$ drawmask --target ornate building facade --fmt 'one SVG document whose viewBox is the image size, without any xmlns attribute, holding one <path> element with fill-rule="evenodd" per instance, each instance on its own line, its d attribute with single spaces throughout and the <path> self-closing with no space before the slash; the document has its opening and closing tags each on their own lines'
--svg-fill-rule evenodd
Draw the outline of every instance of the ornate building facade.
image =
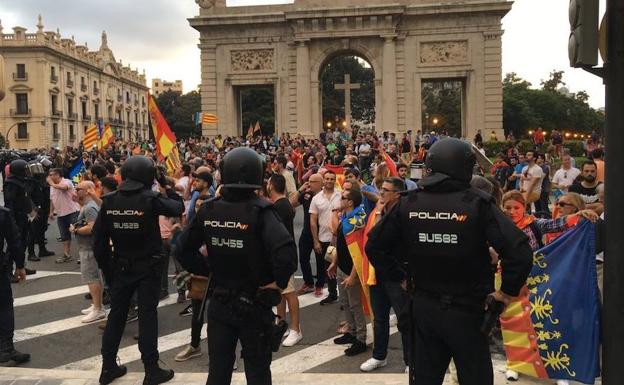
<svg viewBox="0 0 624 385">
<path fill-rule="evenodd" d="M 86 45 L 77 45 L 73 38 L 62 38 L 59 32 L 45 31 L 40 15 L 36 33 L 26 33 L 26 28 L 15 26 L 12 33 L 5 34 L 0 23 L 0 53 L 5 59 L 5 84 L 6 96 L 0 103 L 0 132 L 8 141 L 11 148 L 28 149 L 50 147 L 79 146 L 87 127 L 98 120 L 111 125 L 119 138 L 134 140 L 148 137 L 147 88 L 145 74 L 122 65 L 121 60 L 117 61 L 108 45 L 106 32 L 102 33 L 101 44 L 98 50 L 90 51 Z"/>
<path fill-rule="evenodd" d="M 181 94 L 183 93 L 183 84 L 182 80 L 169 81 L 163 80 L 159 78 L 152 78 L 152 84 L 151 91 L 153 96 L 157 98 L 159 96 L 166 91 L 170 91 L 177 92 Z"/>
</svg>

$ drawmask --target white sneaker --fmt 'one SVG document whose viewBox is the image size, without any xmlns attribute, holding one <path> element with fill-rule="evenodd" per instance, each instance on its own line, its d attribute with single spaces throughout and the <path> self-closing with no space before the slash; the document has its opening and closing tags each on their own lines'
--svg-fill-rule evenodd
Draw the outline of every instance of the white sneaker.
<svg viewBox="0 0 624 385">
<path fill-rule="evenodd" d="M 519 377 L 519 373 L 508 368 L 505 374 L 506 379 L 510 381 L 518 381 Z"/>
<path fill-rule="evenodd" d="M 559 385 L 568 385 L 570 384 L 568 380 L 557 380 L 556 384 Z"/>
<path fill-rule="evenodd" d="M 294 346 L 296 344 L 300 341 L 301 341 L 303 337 L 301 332 L 298 332 L 294 330 L 290 330 L 288 335 L 287 337 L 282 343 L 283 346 L 288 347 Z"/>
<path fill-rule="evenodd" d="M 406 374 L 409 374 L 409 366 L 406 366 L 405 371 Z"/>
<path fill-rule="evenodd" d="M 360 366 L 360 370 L 366 372 L 370 372 L 378 368 L 379 368 L 383 367 L 387 365 L 387 361 L 386 359 L 382 360 L 380 360 L 373 358 L 371 358 L 366 361 Z"/>
<path fill-rule="evenodd" d="M 94 307 L 94 306 L 92 303 L 91 306 L 88 308 L 81 310 L 81 313 L 85 315 L 87 315 L 93 311 Z"/>
<path fill-rule="evenodd" d="M 100 320 L 106 318 L 106 312 L 102 309 L 93 309 L 91 312 L 81 319 L 82 324 L 83 323 L 89 323 Z"/>
<path fill-rule="evenodd" d="M 288 337 L 290 333 L 291 330 L 289 329 L 284 333 L 283 337 Z"/>
</svg>

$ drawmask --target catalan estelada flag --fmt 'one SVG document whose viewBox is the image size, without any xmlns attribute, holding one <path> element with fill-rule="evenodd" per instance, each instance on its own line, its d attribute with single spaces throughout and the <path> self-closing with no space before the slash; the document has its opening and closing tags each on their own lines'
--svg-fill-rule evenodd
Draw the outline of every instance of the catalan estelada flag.
<svg viewBox="0 0 624 385">
<path fill-rule="evenodd" d="M 362 204 L 350 212 L 345 215 L 341 220 L 341 225 L 342 231 L 345 237 L 346 243 L 361 285 L 363 297 L 366 301 L 362 301 L 364 312 L 367 315 L 373 317 L 370 299 L 369 285 L 376 284 L 374 268 L 370 263 L 364 249 L 364 236 L 365 228 L 367 223 L 366 219 L 367 215 Z"/>
<path fill-rule="evenodd" d="M 98 132 L 97 128 L 95 124 L 91 124 L 87 129 L 85 132 L 85 135 L 83 139 L 83 147 L 85 151 L 90 151 L 93 147 L 97 145 L 98 139 Z"/>
<path fill-rule="evenodd" d="M 601 323 L 595 259 L 594 226 L 587 221 L 583 222 L 557 239 L 549 245 L 535 252 L 533 259 L 533 268 L 527 280 L 527 284 L 520 295 L 508 306 L 500 318 L 508 368 L 530 376 L 546 379 L 560 379 L 592 384 L 600 372 L 599 365 L 600 327 Z"/>
<path fill-rule="evenodd" d="M 168 164 L 168 170 L 175 169 L 181 166 L 177 148 L 176 139 L 175 135 L 174 135 L 152 96 L 148 92 L 148 108 L 150 119 L 157 148 L 157 153 L 160 158 L 166 162 L 169 159 L 171 159 L 171 169 Z"/>
</svg>

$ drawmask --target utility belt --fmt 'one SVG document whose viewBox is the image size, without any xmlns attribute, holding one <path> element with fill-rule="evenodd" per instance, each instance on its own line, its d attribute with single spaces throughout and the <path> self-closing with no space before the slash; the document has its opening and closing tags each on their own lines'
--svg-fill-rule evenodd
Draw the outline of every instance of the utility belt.
<svg viewBox="0 0 624 385">
<path fill-rule="evenodd" d="M 483 312 L 484 310 L 485 298 L 444 294 L 429 291 L 418 288 L 416 288 L 413 294 L 415 298 L 425 298 L 435 302 L 439 302 L 443 308 L 455 308 L 472 312 Z"/>
<path fill-rule="evenodd" d="M 272 307 L 278 305 L 281 301 L 281 295 L 280 291 L 272 289 L 257 289 L 243 288 L 229 289 L 218 286 L 209 291 L 208 295 L 211 299 L 231 308 L 234 314 L 244 320 L 258 320 L 264 330 L 263 334 L 267 337 L 272 351 L 277 352 L 284 334 L 288 329 L 288 325 L 285 321 L 280 319 L 276 324 L 275 319 L 277 316 L 272 312 Z"/>
<path fill-rule="evenodd" d="M 155 254 L 146 257 L 134 258 L 129 258 L 117 255 L 113 255 L 113 261 L 114 269 L 123 272 L 129 272 L 138 267 L 145 267 L 152 266 L 161 260 L 163 256 L 160 254 Z"/>
</svg>

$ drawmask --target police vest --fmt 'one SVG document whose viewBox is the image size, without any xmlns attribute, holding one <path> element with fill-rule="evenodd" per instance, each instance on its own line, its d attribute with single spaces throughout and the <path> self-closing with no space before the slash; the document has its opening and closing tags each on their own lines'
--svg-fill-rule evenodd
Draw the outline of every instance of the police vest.
<svg viewBox="0 0 624 385">
<path fill-rule="evenodd" d="M 270 276 L 270 268 L 266 265 L 265 253 L 260 238 L 260 212 L 263 208 L 261 203 L 256 200 L 245 202 L 230 202 L 220 199 L 216 199 L 206 203 L 198 218 L 201 222 L 203 231 L 203 238 L 207 247 L 209 264 L 213 273 L 213 279 L 216 285 L 229 289 L 257 288 L 263 277 Z"/>
<path fill-rule="evenodd" d="M 469 190 L 444 193 L 421 191 L 414 191 L 402 198 L 400 209 L 401 220 L 408 244 L 406 246 L 409 268 L 415 288 L 438 295 L 447 295 L 477 297 L 487 294 L 491 288 L 493 277 L 481 210 L 485 203 L 482 197 Z"/>
<path fill-rule="evenodd" d="M 104 212 L 100 214 L 105 216 L 106 225 L 110 232 L 114 247 L 114 253 L 116 257 L 120 257 L 128 259 L 146 257 L 145 253 L 146 247 L 145 243 L 149 237 L 147 236 L 155 231 L 159 232 L 158 227 L 158 222 L 153 213 L 153 200 L 156 196 L 156 193 L 149 191 L 142 191 L 135 194 L 123 194 L 116 192 L 106 197 L 106 206 Z"/>
</svg>

